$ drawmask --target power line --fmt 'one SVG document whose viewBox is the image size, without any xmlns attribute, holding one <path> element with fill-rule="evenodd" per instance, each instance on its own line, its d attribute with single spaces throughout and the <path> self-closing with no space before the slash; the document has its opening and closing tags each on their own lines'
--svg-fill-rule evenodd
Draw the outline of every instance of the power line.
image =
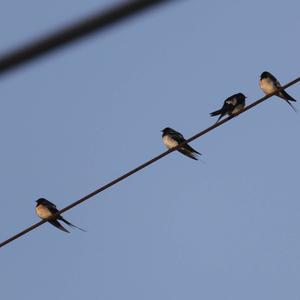
<svg viewBox="0 0 300 300">
<path fill-rule="evenodd" d="M 110 9 L 103 11 L 102 10 L 93 15 L 86 18 L 36 41 L 35 41 L 8 53 L 0 56 L 0 75 L 1 75 L 8 71 L 58 48 L 68 44 L 85 36 L 94 32 L 106 29 L 107 27 L 122 21 L 131 16 L 136 15 L 140 12 L 163 3 L 174 1 L 175 0 L 130 0 L 118 5 Z"/>
<path fill-rule="evenodd" d="M 240 114 L 260 104 L 272 96 L 276 94 L 274 91 L 273 93 L 266 95 L 244 108 L 239 114 L 230 116 L 218 122 L 196 134 L 179 145 L 160 154 L 151 159 L 117 178 L 113 180 L 96 190 L 76 201 L 67 206 L 59 211 L 56 215 L 61 214 L 84 202 L 114 185 L 143 169 L 166 156 L 181 147 L 185 144 L 195 140 L 227 122 L 235 117 Z M 38 222 L 6 240 L 0 243 L 0 248 L 8 244 L 26 234 L 46 222 L 48 220 L 43 220 Z M 300 81 L 300 76 L 294 80 L 281 87 L 278 91 L 282 90 L 291 86 L 295 84 Z"/>
</svg>

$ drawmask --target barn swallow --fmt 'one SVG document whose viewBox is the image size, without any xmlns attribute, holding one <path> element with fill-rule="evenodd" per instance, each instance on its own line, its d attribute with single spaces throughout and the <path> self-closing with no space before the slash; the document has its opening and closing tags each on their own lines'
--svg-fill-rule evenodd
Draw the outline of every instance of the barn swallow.
<svg viewBox="0 0 300 300">
<path fill-rule="evenodd" d="M 173 148 L 186 141 L 182 134 L 178 132 L 171 128 L 168 127 L 162 130 L 162 137 L 164 145 L 169 149 Z M 177 150 L 181 153 L 195 160 L 199 159 L 195 156 L 197 155 L 201 155 L 201 153 L 200 153 L 187 144 L 185 144 Z"/>
<path fill-rule="evenodd" d="M 275 92 L 279 87 L 280 89 L 281 85 L 277 79 L 270 73 L 266 71 L 264 71 L 261 75 L 260 77 L 259 84 L 261 88 L 266 95 Z M 285 90 L 281 90 L 280 92 L 276 93 L 277 96 L 283 99 L 291 106 L 294 111 L 297 111 L 295 107 L 289 102 L 291 101 L 296 102 L 296 100 L 288 94 Z"/>
<path fill-rule="evenodd" d="M 48 219 L 48 222 L 52 224 L 54 226 L 65 232 L 69 233 L 69 231 L 58 222 L 58 220 L 62 221 L 66 224 L 72 227 L 74 227 L 80 230 L 85 231 L 85 230 L 72 224 L 66 220 L 60 215 L 56 216 L 55 219 L 51 219 L 52 216 L 56 214 L 59 210 L 56 207 L 56 205 L 49 201 L 44 198 L 41 198 L 36 201 L 37 203 L 35 210 L 37 215 L 42 219 Z"/>
<path fill-rule="evenodd" d="M 220 115 L 217 121 L 218 122 L 224 115 L 228 114 L 229 116 L 237 114 L 245 107 L 245 102 L 246 96 L 240 92 L 229 97 L 225 100 L 222 108 L 218 110 L 211 113 L 210 114 L 211 116 L 215 116 Z"/>
</svg>

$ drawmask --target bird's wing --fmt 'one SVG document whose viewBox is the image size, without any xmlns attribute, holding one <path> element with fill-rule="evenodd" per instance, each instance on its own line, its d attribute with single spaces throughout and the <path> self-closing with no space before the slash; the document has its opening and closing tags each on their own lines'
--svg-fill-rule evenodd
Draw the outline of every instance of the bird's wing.
<svg viewBox="0 0 300 300">
<path fill-rule="evenodd" d="M 232 96 L 228 98 L 224 101 L 224 103 L 223 107 L 226 108 L 228 108 L 229 109 L 234 107 L 237 103 L 237 98 L 233 96 Z"/>
<path fill-rule="evenodd" d="M 181 147 L 183 148 L 179 148 L 178 151 L 186 156 L 187 156 L 195 160 L 198 160 L 198 158 L 192 153 L 185 148 Z"/>
<path fill-rule="evenodd" d="M 286 100 L 288 100 L 296 102 L 297 101 L 284 90 L 281 90 L 278 95 L 280 97 Z"/>
<path fill-rule="evenodd" d="M 169 133 L 170 137 L 176 141 L 176 142 L 181 143 L 185 141 L 185 140 L 182 134 L 176 131 L 173 131 Z"/>
<path fill-rule="evenodd" d="M 280 82 L 275 78 L 275 81 L 273 81 L 274 85 L 276 88 L 280 88 L 281 86 Z"/>
<path fill-rule="evenodd" d="M 59 216 L 59 220 L 63 221 L 63 222 L 72 227 L 74 227 L 82 231 L 86 232 L 87 231 L 71 223 L 65 219 L 61 216 Z"/>
<path fill-rule="evenodd" d="M 272 82 L 274 86 L 278 88 L 282 86 L 281 85 L 280 83 L 275 76 L 269 73 L 268 76 L 269 78 Z"/>
<path fill-rule="evenodd" d="M 48 207 L 48 208 L 51 207 L 56 208 L 56 205 L 48 200 L 44 199 L 43 200 L 44 203 L 42 203 Z"/>
<path fill-rule="evenodd" d="M 54 204 L 53 206 L 47 205 L 48 210 L 53 214 L 55 214 L 59 211 Z"/>
<path fill-rule="evenodd" d="M 183 147 L 187 149 L 189 151 L 193 153 L 197 153 L 199 155 L 203 155 L 197 151 L 188 144 L 185 144 Z"/>
<path fill-rule="evenodd" d="M 65 232 L 69 233 L 69 231 L 65 228 L 56 220 L 48 220 L 48 222 L 52 224 L 52 225 Z"/>
</svg>

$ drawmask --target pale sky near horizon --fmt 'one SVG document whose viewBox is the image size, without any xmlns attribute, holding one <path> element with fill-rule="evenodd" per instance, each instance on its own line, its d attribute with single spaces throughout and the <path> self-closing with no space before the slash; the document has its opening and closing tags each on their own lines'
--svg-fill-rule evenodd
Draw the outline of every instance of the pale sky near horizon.
<svg viewBox="0 0 300 300">
<path fill-rule="evenodd" d="M 71 235 L 61 232 L 49 224 L 45 224 L 23 237 L 0 249 L 2 266 L 2 298 L 6 300 L 39 299 L 169 300 L 191 299 L 225 300 L 298 300 L 300 296 L 300 208 L 299 193 L 300 113 L 296 113 L 281 99 L 274 97 L 192 143 L 193 147 L 203 154 L 202 161 L 196 162 L 176 152 L 63 215 L 66 219 L 88 231 L 72 230 Z M 188 138 L 217 120 L 209 116 L 210 112 L 219 108 L 227 96 L 243 91 L 249 104 L 264 95 L 258 85 L 260 72 L 267 70 L 273 73 L 283 84 L 299 76 L 299 1 L 207 1 L 183 0 L 161 6 L 33 62 L 1 77 L 0 133 L 2 140 L 0 163 L 2 227 L 0 237 L 2 241 L 39 220 L 34 211 L 36 198 L 45 197 L 62 208 L 125 172 L 165 150 L 161 140 L 161 129 L 169 125 Z M 51 2 L 3 0 L 0 12 L 1 39 L 0 54 L 118 1 L 106 0 L 75 1 L 55 0 Z M 286 90 L 299 101 L 294 105 L 300 110 L 300 84 Z"/>
</svg>

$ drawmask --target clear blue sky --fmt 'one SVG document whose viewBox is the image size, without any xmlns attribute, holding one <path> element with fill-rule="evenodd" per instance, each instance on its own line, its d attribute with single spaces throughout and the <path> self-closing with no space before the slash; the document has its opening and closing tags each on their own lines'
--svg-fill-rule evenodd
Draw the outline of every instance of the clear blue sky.
<svg viewBox="0 0 300 300">
<path fill-rule="evenodd" d="M 282 101 L 275 97 L 191 144 L 203 154 L 204 163 L 191 160 L 178 153 L 173 153 L 152 166 L 68 212 L 64 216 L 73 223 L 87 229 L 87 233 L 75 230 L 68 235 L 46 224 L 1 250 L 1 297 L 6 300 L 25 299 L 41 299 L 170 300 L 194 299 L 219 300 L 265 300 L 300 299 L 300 204 L 299 193 L 300 113 L 296 114 Z M 8 74 L 0 80 L 1 99 L 0 122 L 1 150 L 0 163 L 1 193 L 1 241 L 39 220 L 34 212 L 35 200 L 44 196 L 62 208 L 128 170 L 165 150 L 161 140 L 161 129 L 169 125 L 189 137 L 216 121 L 208 114 L 221 106 L 225 98 L 236 92 L 246 93 L 248 104 L 263 95 L 258 86 L 259 74 L 265 70 L 272 71 L 283 84 L 299 76 L 299 1 L 209 1 L 185 0 L 161 7 L 59 51 Z M 0 53 L 5 51 L 90 13 L 99 7 L 105 7 L 114 1 L 71 1 L 3 0 L 0 13 L 1 40 Z M 300 101 L 300 85 L 295 85 L 287 91 Z"/>
</svg>

